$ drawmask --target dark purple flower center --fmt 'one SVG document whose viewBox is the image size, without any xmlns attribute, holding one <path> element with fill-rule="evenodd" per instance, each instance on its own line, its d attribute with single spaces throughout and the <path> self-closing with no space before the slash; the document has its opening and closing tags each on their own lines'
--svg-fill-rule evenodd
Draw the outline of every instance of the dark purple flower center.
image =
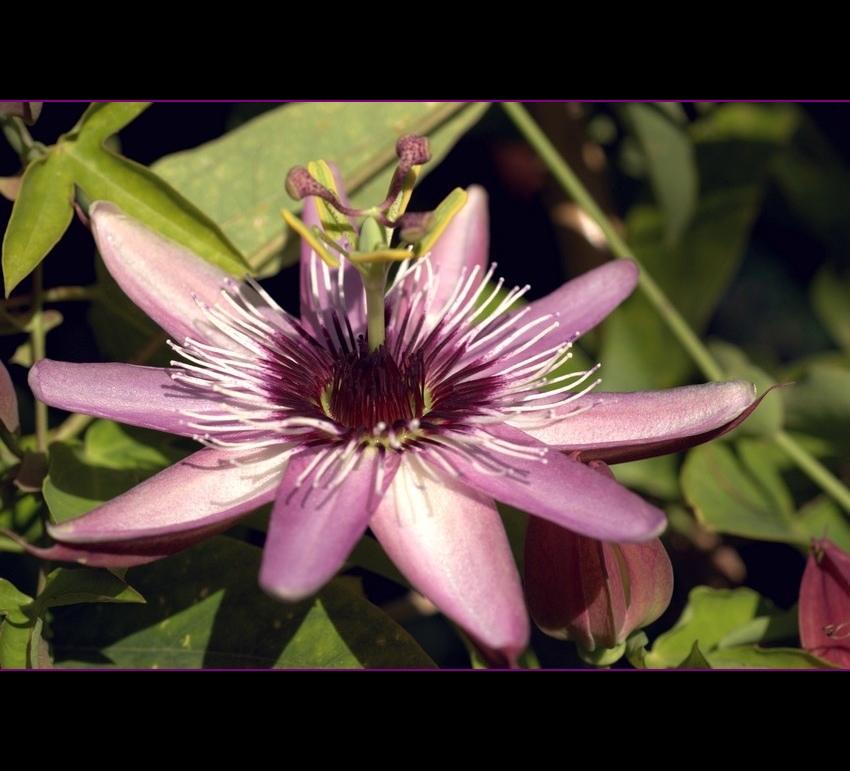
<svg viewBox="0 0 850 771">
<path fill-rule="evenodd" d="M 364 429 L 371 432 L 385 428 L 399 429 L 422 417 L 426 411 L 428 399 L 425 386 L 425 375 L 421 351 L 414 353 L 401 362 L 397 362 L 384 344 L 370 353 L 364 339 L 360 338 L 356 349 L 339 358 L 334 364 L 332 381 L 327 389 L 325 403 L 329 415 L 346 427 L 356 430 Z"/>
</svg>

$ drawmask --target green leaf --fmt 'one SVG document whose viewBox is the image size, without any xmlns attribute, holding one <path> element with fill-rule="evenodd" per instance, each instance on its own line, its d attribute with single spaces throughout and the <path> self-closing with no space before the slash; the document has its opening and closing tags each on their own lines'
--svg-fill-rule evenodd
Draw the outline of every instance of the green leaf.
<svg viewBox="0 0 850 771">
<path fill-rule="evenodd" d="M 0 669 L 13 669 L 26 668 L 29 662 L 28 653 L 32 636 L 33 623 L 25 609 L 32 604 L 32 598 L 17 589 L 10 581 L 0 578 Z"/>
<path fill-rule="evenodd" d="M 793 515 L 793 502 L 779 472 L 779 462 L 785 458 L 766 441 L 742 439 L 733 447 L 725 443 L 716 442 L 700 446 L 688 452 L 681 474 L 681 485 L 685 498 L 694 509 L 697 517 L 709 530 L 763 540 L 801 544 L 807 543 L 808 537 Z"/>
<path fill-rule="evenodd" d="M 763 648 L 756 646 L 742 646 L 740 647 L 722 649 L 714 652 L 711 657 L 711 662 L 714 668 L 730 669 L 841 669 L 823 660 L 804 650 L 792 648 Z"/>
<path fill-rule="evenodd" d="M 688 655 L 676 668 L 685 669 L 710 669 L 712 668 L 708 661 L 700 650 L 698 642 L 695 640 Z"/>
<path fill-rule="evenodd" d="M 261 550 L 227 537 L 216 537 L 173 557 L 128 571 L 127 578 L 147 599 L 146 605 L 89 605 L 58 609 L 53 623 L 55 667 L 177 668 L 418 668 L 435 666 L 414 640 L 404 630 L 354 590 L 344 578 L 332 581 L 314 599 L 292 605 L 276 601 L 261 591 L 257 584 Z"/>
<path fill-rule="evenodd" d="M 54 520 L 60 522 L 80 515 L 126 491 L 184 455 L 185 451 L 171 445 L 175 438 L 154 432 L 122 426 L 108 421 L 95 421 L 87 432 L 84 445 L 77 442 L 56 442 L 51 445 L 49 475 L 45 482 L 43 492 Z"/>
<path fill-rule="evenodd" d="M 681 116 L 673 115 L 662 105 L 646 103 L 632 103 L 622 107 L 646 156 L 648 173 L 657 202 L 664 213 L 664 226 L 666 240 L 671 243 L 677 241 L 692 219 L 697 204 L 698 174 L 692 142 L 684 128 Z"/>
<path fill-rule="evenodd" d="M 174 447 L 174 437 L 105 420 L 95 420 L 86 431 L 85 438 L 84 458 L 87 463 L 107 468 L 122 470 L 142 469 L 147 473 L 158 471 L 183 457 L 185 452 Z"/>
<path fill-rule="evenodd" d="M 60 145 L 66 164 L 72 171 L 74 179 L 89 201 L 104 200 L 113 202 L 126 213 L 140 220 L 159 233 L 181 244 L 208 261 L 236 275 L 243 275 L 248 267 L 239 251 L 228 239 L 217 225 L 147 168 L 120 155 L 116 155 L 102 147 L 83 142 L 82 138 L 77 142 L 63 141 Z"/>
<path fill-rule="evenodd" d="M 33 598 L 17 589 L 11 582 L 4 578 L 0 578 L 0 615 L 8 616 L 19 623 L 26 620 L 27 616 L 22 609 L 33 602 Z"/>
<path fill-rule="evenodd" d="M 755 645 L 740 645 L 741 640 L 748 640 L 754 643 L 778 639 L 789 634 L 789 612 L 779 610 L 756 592 L 747 588 L 720 590 L 699 586 L 691 590 L 687 604 L 680 618 L 672 629 L 657 638 L 645 661 L 648 668 L 669 668 L 688 665 L 695 655 L 699 653 L 712 668 L 755 668 L 817 665 L 818 660 L 802 651 L 779 648 L 760 648 Z"/>
<path fill-rule="evenodd" d="M 424 166 L 423 174 L 432 169 L 466 131 L 479 120 L 490 105 L 486 103 L 371 102 L 367 103 L 320 102 L 288 104 L 266 112 L 220 138 L 194 149 L 161 159 L 151 167 L 216 222 L 247 257 L 255 271 L 274 270 L 289 237 L 279 210 L 299 211 L 303 203 L 293 201 L 283 189 L 286 174 L 292 166 L 306 166 L 310 161 L 323 160 L 335 164 L 344 178 L 346 190 L 355 205 L 371 205 L 384 200 L 397 158 L 394 150 L 397 137 L 410 133 L 429 136 L 433 160 Z"/>
<path fill-rule="evenodd" d="M 113 572 L 82 567 L 57 568 L 48 575 L 45 587 L 36 600 L 34 612 L 41 616 L 48 608 L 83 603 L 145 603 L 144 599 L 139 593 Z"/>
<path fill-rule="evenodd" d="M 67 136 L 79 136 L 82 141 L 98 146 L 125 127 L 150 107 L 151 102 L 100 102 L 89 105 L 77 125 L 69 132 Z"/>
<path fill-rule="evenodd" d="M 61 238 L 70 224 L 73 214 L 73 200 L 74 190 L 72 173 L 62 157 L 52 150 L 44 157 L 36 160 L 27 166 L 18 196 L 14 204 L 3 241 L 2 254 L 3 273 L 6 297 L 28 275 L 35 269 Z"/>
<path fill-rule="evenodd" d="M 736 110 L 731 116 L 724 108 L 717 108 L 691 126 L 701 189 L 695 212 L 677 242 L 668 241 L 664 214 L 659 207 L 636 205 L 629 210 L 626 221 L 630 245 L 639 261 L 691 327 L 698 333 L 702 333 L 738 271 L 749 241 L 750 233 L 760 209 L 771 161 L 784 149 L 797 124 L 784 110 Z M 680 386 L 692 376 L 693 364 L 669 330 L 666 323 L 640 292 L 633 294 L 605 323 L 604 344 L 598 359 L 606 366 L 602 373 L 606 390 L 619 391 Z"/>
<path fill-rule="evenodd" d="M 821 495 L 801 508 L 799 512 L 801 526 L 811 539 L 826 537 L 842 550 L 850 554 L 850 519 L 845 511 L 826 495 Z"/>
<path fill-rule="evenodd" d="M 794 385 L 781 390 L 786 412 L 786 425 L 789 430 L 803 432 L 809 435 L 825 439 L 833 444 L 835 455 L 842 457 L 850 450 L 850 371 L 846 356 L 809 361 L 799 368 Z"/>
<path fill-rule="evenodd" d="M 810 289 L 812 304 L 819 318 L 834 340 L 844 351 L 850 352 L 850 304 L 846 301 L 850 294 L 850 274 L 839 274 L 834 266 L 826 265 L 819 270 L 812 282 Z"/>
<path fill-rule="evenodd" d="M 0 620 L 0 669 L 23 669 L 28 667 L 30 663 L 29 653 L 33 630 L 32 624 L 27 620 L 23 623 L 17 623 L 8 617 Z"/>
</svg>

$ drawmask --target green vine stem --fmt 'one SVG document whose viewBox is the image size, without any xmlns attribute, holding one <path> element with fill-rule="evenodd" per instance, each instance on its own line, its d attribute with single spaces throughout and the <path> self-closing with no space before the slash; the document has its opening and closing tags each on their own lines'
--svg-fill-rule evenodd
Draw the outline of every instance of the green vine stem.
<svg viewBox="0 0 850 771">
<path fill-rule="evenodd" d="M 522 104 L 518 103 L 502 103 L 504 110 L 568 195 L 601 229 L 615 257 L 630 259 L 640 263 L 584 186 Z M 639 285 L 644 294 L 691 357 L 704 376 L 711 380 L 723 380 L 723 370 L 642 265 Z M 772 435 L 773 442 L 793 459 L 800 469 L 838 503 L 846 512 L 850 513 L 850 490 L 821 463 L 785 432 L 780 431 Z"/>
<path fill-rule="evenodd" d="M 46 332 L 44 320 L 43 282 L 42 265 L 38 264 L 33 272 L 33 311 L 30 336 L 33 360 L 38 361 L 46 357 Z M 37 451 L 46 452 L 48 444 L 48 422 L 47 405 L 36 399 L 34 403 L 34 417 Z"/>
</svg>

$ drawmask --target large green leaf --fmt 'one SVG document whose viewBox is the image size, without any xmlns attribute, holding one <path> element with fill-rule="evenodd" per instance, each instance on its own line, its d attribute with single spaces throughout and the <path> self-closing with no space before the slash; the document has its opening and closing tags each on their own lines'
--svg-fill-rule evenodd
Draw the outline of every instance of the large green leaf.
<svg viewBox="0 0 850 771">
<path fill-rule="evenodd" d="M 808 542 L 808 536 L 794 515 L 793 502 L 781 476 L 779 464 L 785 459 L 767 440 L 741 439 L 733 446 L 720 442 L 703 445 L 688 452 L 681 474 L 681 483 L 684 496 L 695 511 L 697 518 L 712 531 L 771 541 L 804 544 Z"/>
<path fill-rule="evenodd" d="M 84 442 L 56 442 L 51 445 L 49 476 L 45 481 L 43 492 L 54 520 L 60 522 L 80 515 L 124 492 L 184 455 L 185 451 L 172 437 L 155 432 L 118 425 L 110 421 L 96 421 L 87 431 Z"/>
<path fill-rule="evenodd" d="M 688 602 L 679 620 L 671 630 L 658 636 L 645 659 L 647 668 L 673 668 L 692 660 L 695 644 L 712 668 L 822 668 L 824 663 L 802 650 L 784 647 L 767 648 L 763 645 L 793 637 L 796 633 L 795 610 L 781 611 L 751 589 L 718 590 L 700 586 L 690 592 Z"/>
<path fill-rule="evenodd" d="M 283 186 L 289 168 L 320 159 L 336 164 L 345 179 L 347 190 L 356 204 L 373 205 L 384 199 L 396 159 L 394 148 L 398 137 L 411 132 L 429 136 L 434 160 L 424 168 L 435 165 L 490 106 L 486 103 L 372 102 L 290 103 L 264 113 L 224 136 L 192 150 L 171 155 L 156 162 L 152 168 L 215 221 L 247 257 L 254 269 L 269 268 L 269 261 L 279 257 L 288 237 L 279 211 L 283 208 L 297 212 L 303 204 L 290 199 Z"/>
<path fill-rule="evenodd" d="M 435 666 L 409 634 L 364 598 L 342 578 L 332 581 L 312 600 L 296 604 L 281 603 L 262 593 L 257 584 L 261 550 L 227 537 L 216 537 L 174 557 L 128 571 L 127 580 L 146 597 L 147 605 L 89 605 L 58 609 L 53 623 L 56 667 L 175 668 L 425 668 Z"/>
</svg>

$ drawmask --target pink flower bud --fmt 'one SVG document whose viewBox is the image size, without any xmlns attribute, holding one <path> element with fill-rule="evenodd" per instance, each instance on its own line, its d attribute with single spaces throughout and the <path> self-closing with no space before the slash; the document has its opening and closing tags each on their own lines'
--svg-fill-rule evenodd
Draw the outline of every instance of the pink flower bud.
<svg viewBox="0 0 850 771">
<path fill-rule="evenodd" d="M 799 597 L 798 614 L 801 644 L 804 649 L 832 663 L 845 668 L 850 668 L 850 554 L 843 551 L 827 539 L 814 539 L 802 579 Z"/>
<path fill-rule="evenodd" d="M 605 663 L 611 663 L 620 657 L 628 634 L 652 623 L 666 610 L 672 597 L 673 581 L 672 564 L 659 538 L 644 542 L 619 544 L 586 537 L 537 517 L 530 517 L 525 538 L 524 579 L 529 612 L 540 629 L 552 637 L 576 642 L 583 652 L 592 653 L 598 649 L 620 649 Z M 613 476 L 608 467 L 601 463 L 591 465 L 608 476 Z"/>
</svg>

